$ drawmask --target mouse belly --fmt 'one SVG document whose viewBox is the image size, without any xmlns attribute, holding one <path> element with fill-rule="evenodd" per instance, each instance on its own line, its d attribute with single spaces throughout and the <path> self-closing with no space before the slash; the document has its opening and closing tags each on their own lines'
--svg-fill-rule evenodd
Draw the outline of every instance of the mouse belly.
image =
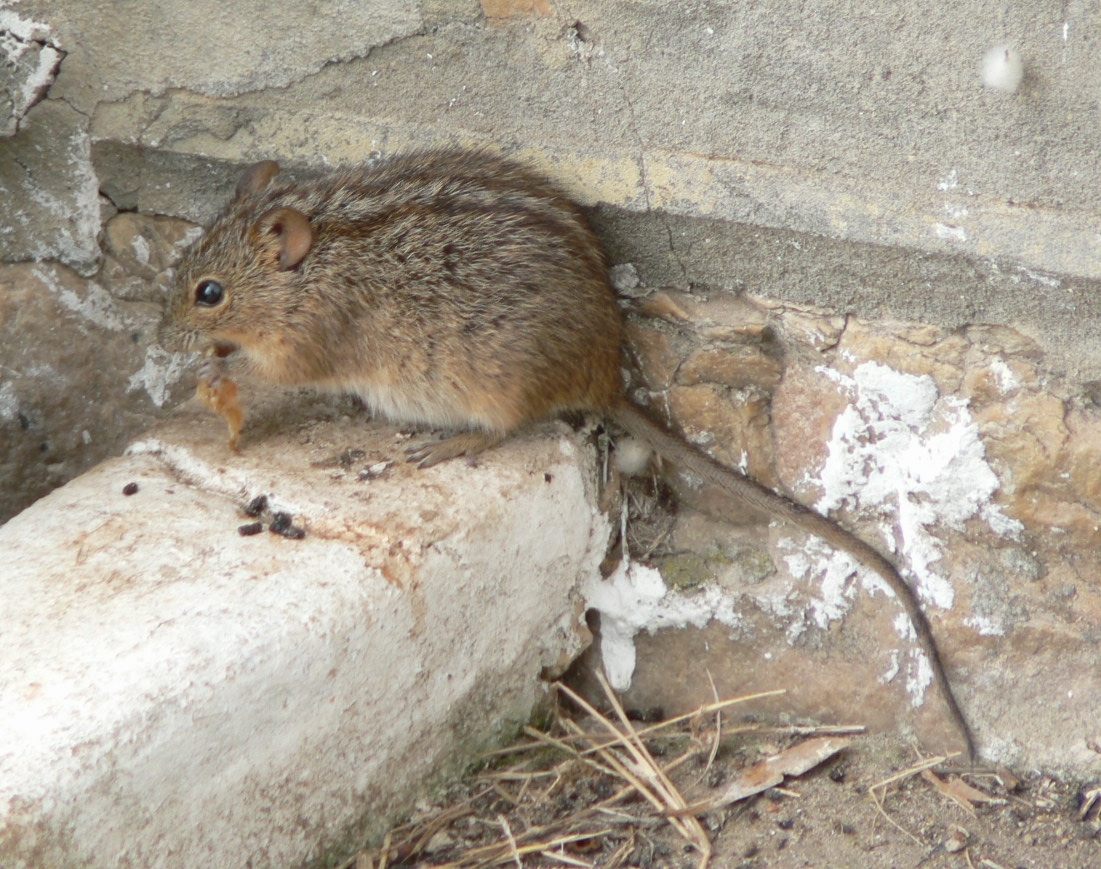
<svg viewBox="0 0 1101 869">
<path fill-rule="evenodd" d="M 512 431 L 524 422 L 502 402 L 482 395 L 479 401 L 457 390 L 428 386 L 418 389 L 404 385 L 399 388 L 384 384 L 342 383 L 336 388 L 360 396 L 375 418 L 382 418 L 399 425 L 412 425 L 423 428 L 456 431 L 476 430 L 504 434 Z"/>
</svg>

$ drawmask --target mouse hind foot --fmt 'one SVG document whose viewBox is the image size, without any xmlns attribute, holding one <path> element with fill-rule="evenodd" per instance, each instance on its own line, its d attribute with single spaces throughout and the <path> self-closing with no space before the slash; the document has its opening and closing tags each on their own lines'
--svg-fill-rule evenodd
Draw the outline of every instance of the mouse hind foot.
<svg viewBox="0 0 1101 869">
<path fill-rule="evenodd" d="M 481 431 L 466 432 L 448 437 L 442 440 L 423 443 L 412 446 L 407 449 L 407 461 L 416 463 L 420 468 L 426 468 L 463 455 L 472 458 L 483 451 L 492 447 L 503 441 L 506 435 Z"/>
</svg>

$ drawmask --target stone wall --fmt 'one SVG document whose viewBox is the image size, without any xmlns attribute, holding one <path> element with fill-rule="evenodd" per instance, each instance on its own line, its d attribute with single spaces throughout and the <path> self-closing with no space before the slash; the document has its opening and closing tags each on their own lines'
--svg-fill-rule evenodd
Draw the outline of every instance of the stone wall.
<svg viewBox="0 0 1101 869">
<path fill-rule="evenodd" d="M 488 145 L 541 167 L 587 206 L 614 262 L 635 267 L 632 351 L 643 369 L 637 392 L 720 457 L 837 515 L 901 559 L 918 586 L 989 756 L 1083 772 L 1097 769 L 1092 649 L 1101 624 L 1096 547 L 1098 421 L 1101 164 L 1096 160 L 1101 64 L 1095 43 L 1101 16 L 1089 3 L 996 8 L 976 2 L 883 9 L 837 0 L 795 10 L 787 3 L 428 1 L 417 3 L 320 0 L 303 19 L 300 3 L 11 2 L 0 9 L 5 105 L 0 165 L 0 468 L 5 516 L 119 448 L 190 391 L 185 364 L 152 343 L 159 305 L 174 252 L 224 201 L 241 166 L 260 158 L 313 168 L 435 143 Z M 822 567 L 796 561 L 789 535 L 757 526 L 744 543 L 685 514 L 671 552 L 720 553 L 708 569 L 741 602 L 742 626 L 724 631 L 743 660 L 777 659 L 773 668 L 729 664 L 737 678 L 784 679 L 835 655 L 850 664 L 872 648 L 899 642 L 881 597 L 869 597 L 845 627 L 858 637 L 844 650 L 834 631 L 858 585 L 820 592 Z M 1024 80 L 1009 90 L 983 85 L 983 55 L 1007 42 L 1023 61 Z M 876 658 L 851 680 L 868 684 L 869 719 L 881 723 L 906 710 L 906 686 L 873 707 L 887 664 Z M 792 707 L 821 715 L 830 705 L 810 689 Z M 768 570 L 752 569 L 730 546 L 768 554 Z M 1032 706 L 1056 711 L 1041 726 L 1021 715 Z"/>
</svg>

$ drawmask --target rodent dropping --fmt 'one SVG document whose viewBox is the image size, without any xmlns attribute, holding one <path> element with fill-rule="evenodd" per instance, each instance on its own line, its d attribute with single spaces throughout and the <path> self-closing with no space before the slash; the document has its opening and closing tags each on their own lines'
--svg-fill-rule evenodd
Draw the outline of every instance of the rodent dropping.
<svg viewBox="0 0 1101 869">
<path fill-rule="evenodd" d="M 181 258 L 160 339 L 167 348 L 207 351 L 200 378 L 217 399 L 226 389 L 220 358 L 237 352 L 258 377 L 286 386 L 311 386 L 358 395 L 375 415 L 394 422 L 454 432 L 453 437 L 414 448 L 410 458 L 424 466 L 485 450 L 529 423 L 566 411 L 594 412 L 609 418 L 665 456 L 770 516 L 790 522 L 850 554 L 885 578 L 906 610 L 942 696 L 970 752 L 973 739 L 944 672 L 930 627 L 911 589 L 885 557 L 836 523 L 728 468 L 655 423 L 628 400 L 622 379 L 623 322 L 603 251 L 580 209 L 553 185 L 519 165 L 481 151 L 445 150 L 409 154 L 296 182 L 282 180 L 275 162 L 260 162 L 245 172 L 228 207 Z"/>
</svg>

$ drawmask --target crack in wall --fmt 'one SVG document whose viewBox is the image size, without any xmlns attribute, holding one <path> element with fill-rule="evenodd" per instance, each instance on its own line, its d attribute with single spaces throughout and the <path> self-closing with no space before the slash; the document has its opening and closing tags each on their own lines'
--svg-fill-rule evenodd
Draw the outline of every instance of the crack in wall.
<svg viewBox="0 0 1101 869">
<path fill-rule="evenodd" d="M 669 250 L 681 273 L 685 286 L 690 286 L 689 272 L 674 243 L 673 232 L 666 213 L 660 210 L 654 210 L 652 204 L 651 184 L 648 171 L 647 149 L 637 122 L 637 118 L 633 102 L 625 85 L 621 83 L 620 89 L 630 117 L 630 128 L 638 144 L 639 150 L 637 159 L 643 191 L 646 213 L 656 215 L 661 222 L 665 230 L 668 242 Z"/>
</svg>

